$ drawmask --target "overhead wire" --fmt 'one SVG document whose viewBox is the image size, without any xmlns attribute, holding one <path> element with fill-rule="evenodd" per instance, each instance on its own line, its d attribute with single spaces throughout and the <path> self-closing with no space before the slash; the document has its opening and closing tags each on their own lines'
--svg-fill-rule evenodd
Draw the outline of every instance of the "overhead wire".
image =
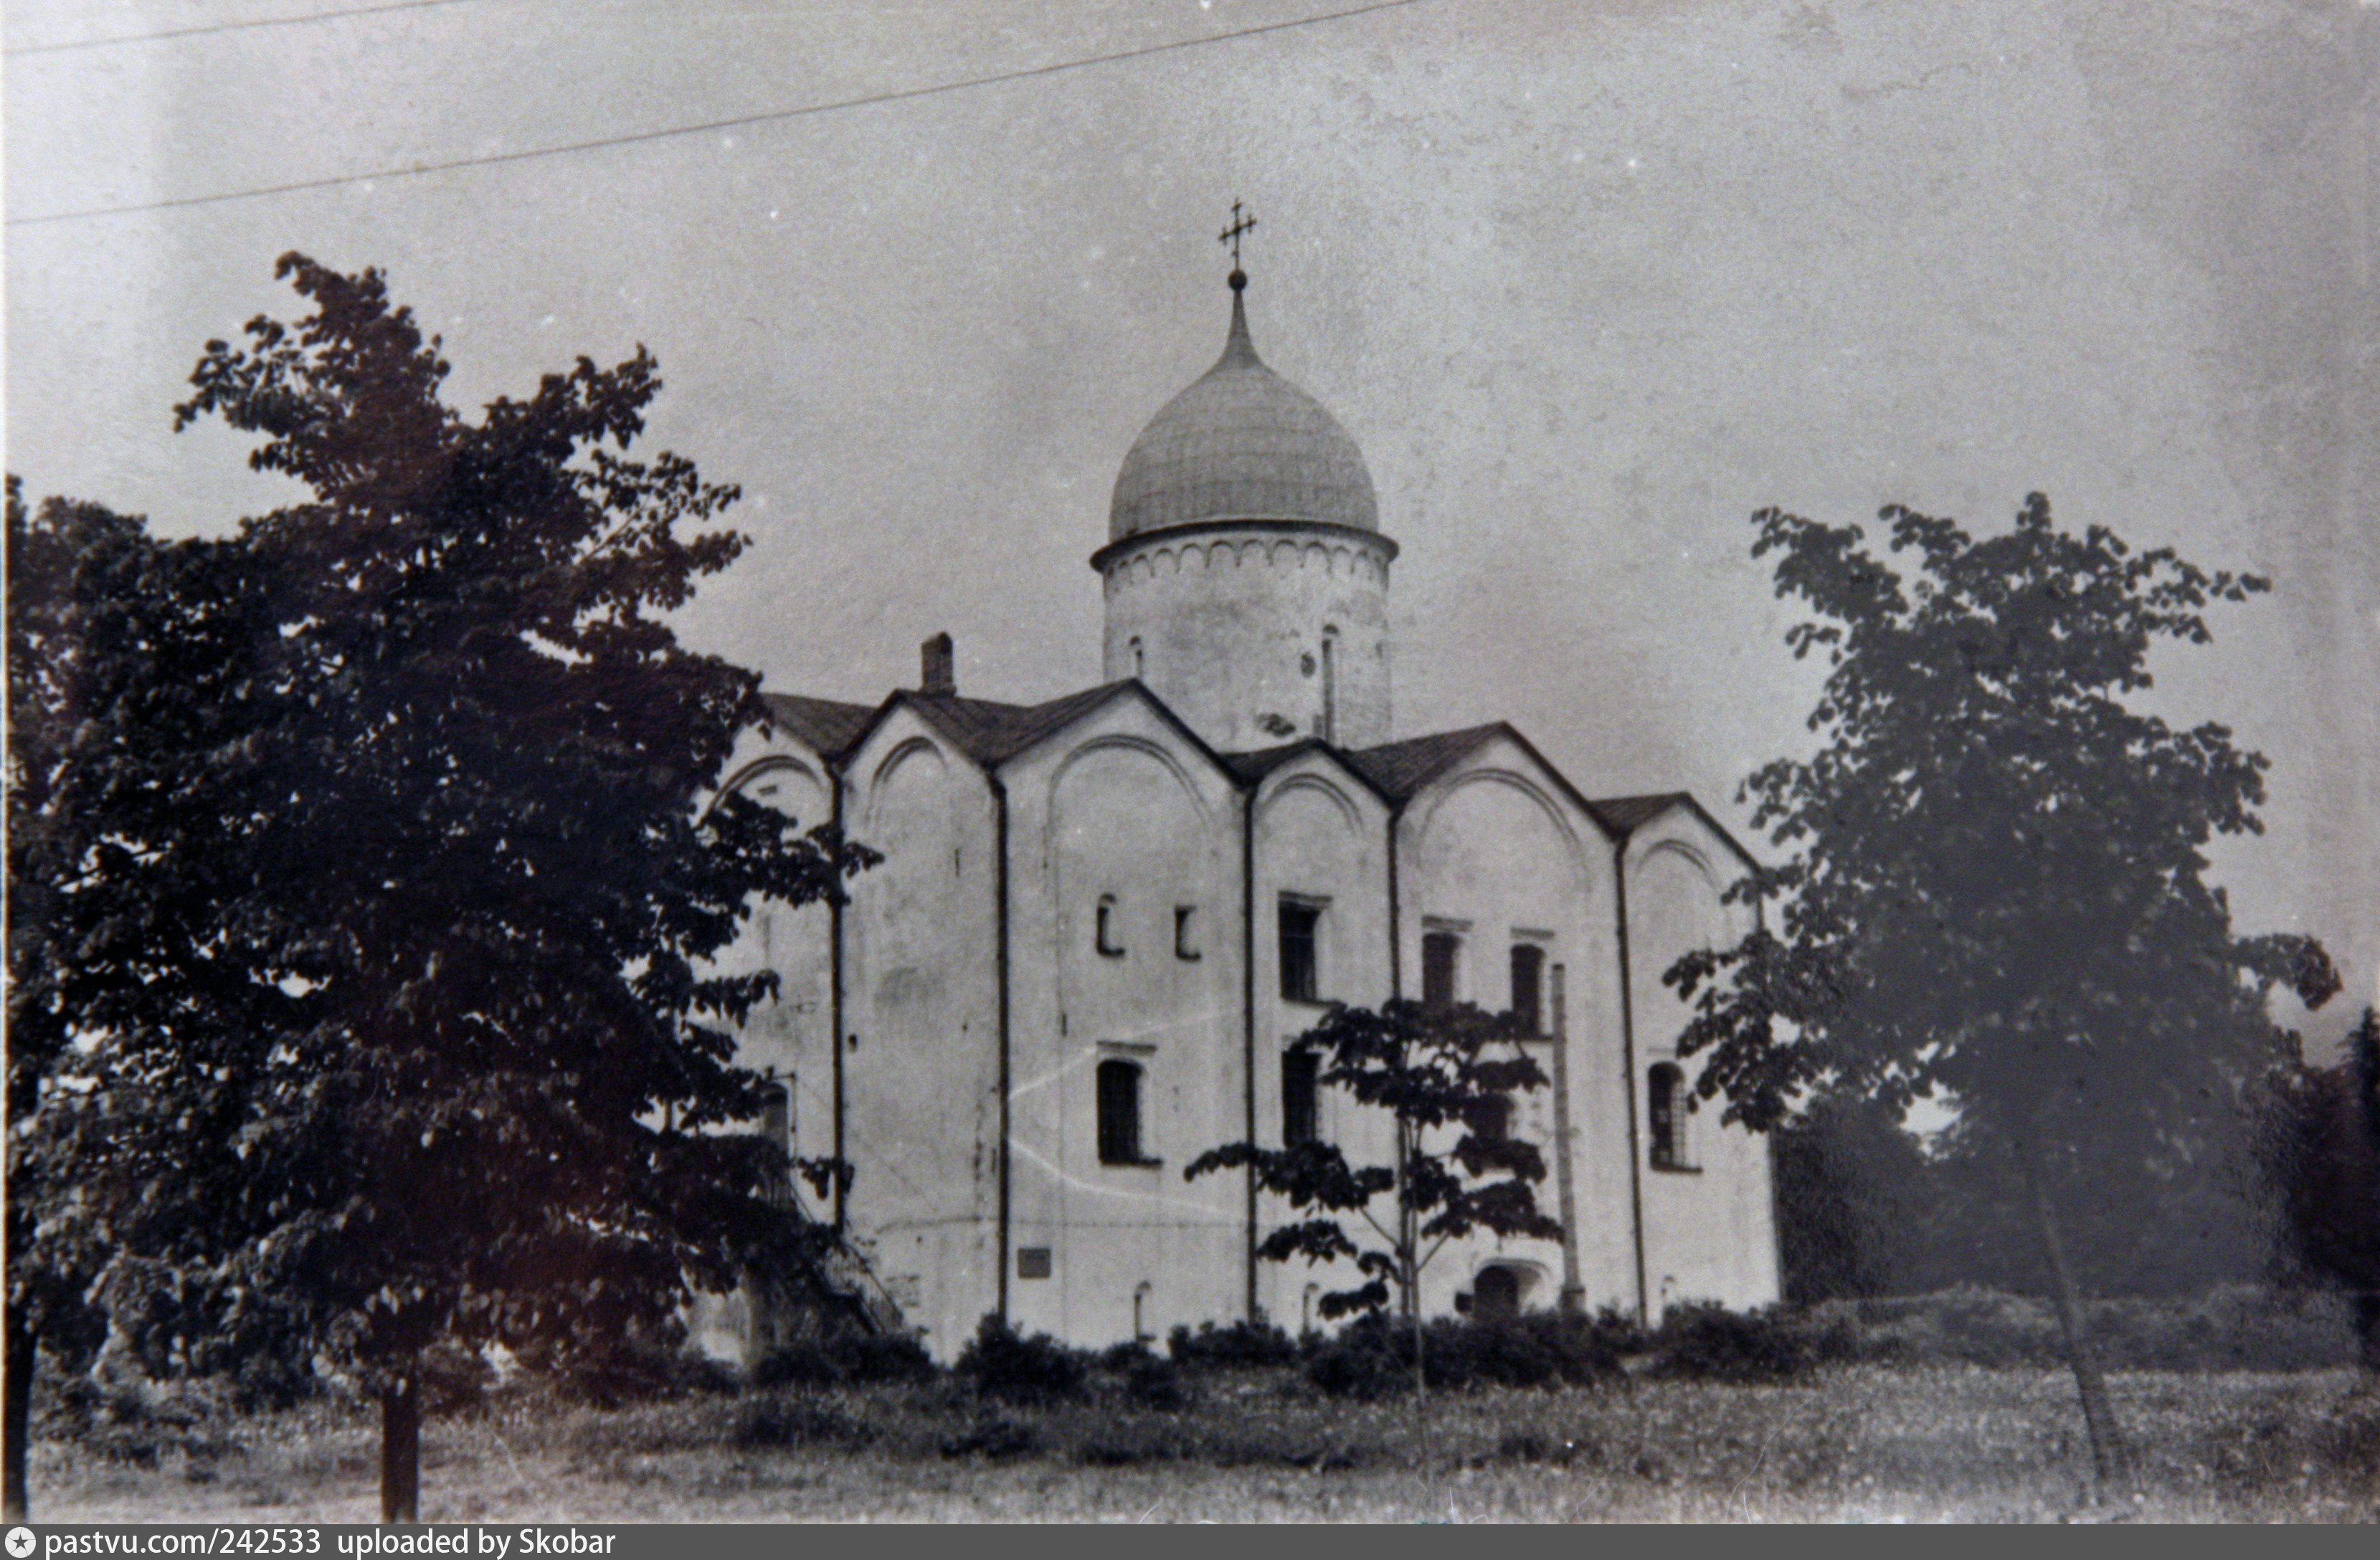
<svg viewBox="0 0 2380 1560">
<path fill-rule="evenodd" d="M 12 228 L 209 205 L 547 158 L 752 127 L 818 115 L 931 97 L 1024 80 L 1329 23 L 1431 2 L 1427 0 L 1373 0 L 1335 11 L 957 80 L 888 91 L 822 103 L 554 145 L 345 174 L 208 194 L 8 217 L 5 225 Z M 415 5 L 439 0 L 412 0 Z"/>
<path fill-rule="evenodd" d="M 486 4 L 489 0 L 389 0 L 385 3 L 282 17 L 190 26 L 147 32 L 81 39 L 52 43 L 9 47 L 0 52 L 10 58 L 84 51 L 273 27 L 295 26 L 377 14 L 406 11 L 461 4 Z"/>
</svg>

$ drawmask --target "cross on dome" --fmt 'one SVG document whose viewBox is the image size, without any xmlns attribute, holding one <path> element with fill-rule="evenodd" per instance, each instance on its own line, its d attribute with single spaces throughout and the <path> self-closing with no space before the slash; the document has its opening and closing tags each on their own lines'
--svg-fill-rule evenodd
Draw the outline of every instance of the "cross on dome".
<svg viewBox="0 0 2380 1560">
<path fill-rule="evenodd" d="M 1219 236 L 1219 242 L 1229 244 L 1232 249 L 1232 269 L 1228 279 L 1229 284 L 1235 292 L 1245 289 L 1247 278 L 1241 265 L 1241 236 L 1257 226 L 1257 219 L 1252 214 L 1243 216 L 1243 203 L 1235 199 L 1232 207 L 1233 223 Z"/>
</svg>

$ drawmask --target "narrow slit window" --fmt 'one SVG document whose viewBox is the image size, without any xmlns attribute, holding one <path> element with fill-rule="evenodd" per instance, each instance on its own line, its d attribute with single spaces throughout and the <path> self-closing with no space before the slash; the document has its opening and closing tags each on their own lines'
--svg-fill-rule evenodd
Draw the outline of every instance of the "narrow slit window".
<svg viewBox="0 0 2380 1560">
<path fill-rule="evenodd" d="M 1286 999 L 1309 1003 L 1318 1001 L 1318 929 L 1321 911 L 1319 906 L 1283 900 L 1277 908 L 1281 996 Z"/>
<path fill-rule="evenodd" d="M 1523 1034 L 1535 1037 L 1544 1033 L 1542 1004 L 1544 949 L 1535 944 L 1520 943 L 1511 949 L 1511 1012 L 1520 1024 Z"/>
<path fill-rule="evenodd" d="M 1176 906 L 1175 911 L 1175 950 L 1177 958 L 1185 961 L 1196 961 L 1202 957 L 1196 906 Z"/>
<path fill-rule="evenodd" d="M 1283 1053 L 1281 1086 L 1282 1108 L 1282 1140 L 1285 1146 L 1295 1147 L 1319 1141 L 1318 1055 L 1303 1045 Z"/>
<path fill-rule="evenodd" d="M 1433 931 L 1425 934 L 1422 944 L 1422 999 L 1426 1006 L 1449 1006 L 1457 999 L 1457 982 L 1462 939 L 1453 932 Z"/>
<path fill-rule="evenodd" d="M 1122 1059 L 1102 1060 L 1096 1070 L 1098 1152 L 1101 1163 L 1111 1165 L 1138 1165 L 1147 1163 L 1142 1148 L 1141 1118 L 1142 1069 L 1137 1063 Z"/>
<path fill-rule="evenodd" d="M 1121 957 L 1125 950 L 1122 943 L 1117 902 L 1113 895 L 1101 897 L 1097 905 L 1095 939 L 1097 950 L 1104 956 Z"/>
<path fill-rule="evenodd" d="M 771 1083 L 763 1094 L 762 1131 L 767 1140 L 780 1147 L 791 1152 L 791 1103 L 789 1092 L 783 1083 Z"/>
<path fill-rule="evenodd" d="M 1320 660 L 1322 704 L 1319 736 L 1326 744 L 1337 741 L 1337 654 L 1338 635 L 1335 628 L 1325 628 L 1320 647 Z"/>
<path fill-rule="evenodd" d="M 1659 1062 L 1648 1070 L 1648 1113 L 1650 1124 L 1650 1160 L 1656 1168 L 1682 1169 L 1690 1167 L 1685 1144 L 1686 1106 L 1683 1072 L 1675 1063 Z"/>
</svg>

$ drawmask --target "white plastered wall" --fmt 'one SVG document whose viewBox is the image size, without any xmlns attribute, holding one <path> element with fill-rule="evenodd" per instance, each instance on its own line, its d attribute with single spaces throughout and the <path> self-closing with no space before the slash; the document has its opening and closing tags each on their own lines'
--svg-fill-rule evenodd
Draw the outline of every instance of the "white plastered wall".
<svg viewBox="0 0 2380 1560">
<path fill-rule="evenodd" d="M 1014 1325 L 1089 1347 L 1127 1340 L 1138 1330 L 1160 1338 L 1173 1324 L 1237 1316 L 1245 1305 L 1244 1183 L 1224 1174 L 1185 1183 L 1184 1168 L 1200 1151 L 1240 1136 L 1245 1119 L 1241 1002 L 1239 791 L 1214 761 L 1139 695 L 1119 696 L 1002 767 L 1012 810 L 1013 921 L 1010 1315 Z M 1101 1164 L 1097 1138 L 1096 1069 L 1108 1058 L 1140 1066 L 1143 1166 Z M 1189 905 L 1205 929 L 1193 960 L 1176 954 L 1173 912 Z M 1121 954 L 1100 953 L 1096 939 L 1098 905 L 1108 898 Z M 1050 1253 L 1048 1277 L 1023 1276 L 1017 1254 L 1029 1248 Z"/>
<path fill-rule="evenodd" d="M 1635 1304 L 1634 1255 L 1619 1004 L 1613 851 L 1605 830 L 1520 743 L 1498 736 L 1412 799 L 1400 823 L 1401 953 L 1405 994 L 1420 996 L 1422 939 L 1431 930 L 1452 930 L 1464 940 L 1456 997 L 1494 1011 L 1510 1004 L 1510 948 L 1521 939 L 1543 946 L 1548 972 L 1558 963 L 1564 969 L 1576 1247 L 1583 1297 L 1588 1308 Z M 1557 1242 L 1477 1237 L 1442 1252 L 1423 1276 L 1425 1310 L 1445 1314 L 1489 1263 L 1515 1267 L 1530 1280 L 1523 1305 L 1538 1310 L 1558 1303 L 1563 1257 Z M 1536 1189 L 1539 1207 L 1559 1217 L 1550 1096 L 1542 1091 L 1515 1123 L 1535 1135 L 1548 1156 L 1548 1175 Z M 1530 1048 L 1548 1077 L 1553 1071 L 1548 1046 Z"/>
<path fill-rule="evenodd" d="M 847 761 L 846 834 L 886 858 L 855 883 L 845 917 L 844 1155 L 854 1175 L 846 1204 L 851 1233 L 869 1265 L 934 1353 L 947 1359 L 964 1346 L 982 1314 L 996 1309 L 999 1134 L 995 832 L 993 792 L 976 763 L 912 708 L 895 707 Z"/>
<path fill-rule="evenodd" d="M 1682 955 L 1697 948 L 1729 946 L 1751 928 L 1751 910 L 1719 901 L 1724 888 L 1745 870 L 1740 858 L 1694 810 L 1679 804 L 1637 828 L 1627 844 L 1629 937 L 1637 1059 L 1633 1089 L 1638 1118 L 1649 1315 L 1656 1322 L 1667 1304 L 1706 1299 L 1742 1309 L 1770 1303 L 1779 1299 L 1779 1280 L 1768 1144 L 1766 1138 L 1720 1122 L 1724 1097 L 1699 1102 L 1684 1119 L 1684 1169 L 1653 1165 L 1648 1080 L 1653 1066 L 1678 1062 L 1690 1086 L 1700 1072 L 1699 1058 L 1678 1058 L 1676 1043 L 1691 1011 L 1661 975 Z"/>
<path fill-rule="evenodd" d="M 778 998 L 755 1008 L 738 1033 L 738 1062 L 779 1080 L 788 1090 L 787 1150 L 796 1155 L 821 1158 L 832 1152 L 831 934 L 828 909 L 822 904 L 791 906 L 762 900 L 754 903 L 741 936 L 712 962 L 718 974 L 745 974 L 768 968 L 779 976 Z M 740 793 L 788 814 L 804 831 L 832 819 L 832 771 L 816 750 L 785 732 L 767 738 L 750 730 L 738 738 L 721 791 Z M 759 1343 L 746 1295 L 697 1296 L 688 1321 L 695 1346 L 716 1358 L 745 1360 Z M 824 1208 L 806 1184 L 797 1184 L 797 1195 L 822 1215 Z"/>
<path fill-rule="evenodd" d="M 1329 756 L 1315 751 L 1286 762 L 1266 777 L 1254 796 L 1255 881 L 1256 1142 L 1271 1148 L 1282 1144 L 1281 1057 L 1287 1046 L 1324 1016 L 1325 1006 L 1285 998 L 1281 968 L 1279 911 L 1284 894 L 1318 907 L 1317 997 L 1375 1009 L 1390 995 L 1387 878 L 1389 808 L 1379 797 Z M 1258 1265 L 1258 1299 L 1268 1318 L 1293 1334 L 1318 1319 L 1310 1293 L 1352 1288 L 1360 1282 L 1349 1263 L 1312 1268 L 1301 1262 Z M 1342 1093 L 1325 1088 L 1319 1094 L 1318 1125 L 1324 1138 L 1378 1156 L 1390 1151 L 1385 1134 L 1362 1132 L 1356 1107 Z M 1293 1212 L 1282 1199 L 1264 1198 L 1259 1205 L 1259 1234 L 1285 1221 Z"/>
</svg>

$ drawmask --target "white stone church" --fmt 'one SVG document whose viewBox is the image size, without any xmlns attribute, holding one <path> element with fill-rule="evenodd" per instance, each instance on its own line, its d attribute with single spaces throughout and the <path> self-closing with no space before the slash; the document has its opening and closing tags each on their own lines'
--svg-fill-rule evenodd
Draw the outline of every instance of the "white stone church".
<svg viewBox="0 0 2380 1560">
<path fill-rule="evenodd" d="M 1550 1170 L 1537 1195 L 1564 1239 L 1449 1245 L 1423 1274 L 1428 1313 L 1613 1305 L 1648 1317 L 1687 1298 L 1753 1306 L 1778 1298 L 1779 1263 L 1767 1142 L 1690 1108 L 1673 1046 L 1685 1011 L 1659 974 L 1681 952 L 1741 936 L 1749 913 L 1718 897 L 1750 858 L 1687 794 L 1591 798 L 1506 723 L 1400 736 L 1392 722 L 1389 586 L 1395 555 L 1359 448 L 1327 410 L 1258 358 L 1238 270 L 1222 357 L 1156 415 L 1122 461 L 1097 569 L 1105 596 L 1104 683 L 1032 706 L 972 698 L 954 686 L 949 637 L 926 641 L 920 685 L 870 706 L 772 694 L 773 731 L 751 734 L 727 785 L 881 851 L 844 908 L 769 906 L 738 957 L 780 972 L 783 998 L 747 1027 L 745 1060 L 780 1081 L 788 1147 L 850 1165 L 848 1191 L 810 1209 L 844 1225 L 860 1259 L 850 1276 L 879 1317 L 916 1330 L 947 1360 L 988 1312 L 1082 1346 L 1164 1336 L 1172 1325 L 1261 1315 L 1294 1332 L 1318 1323 L 1315 1300 L 1354 1273 L 1257 1262 L 1256 1242 L 1287 1210 L 1232 1171 L 1185 1182 L 1184 1166 L 1212 1145 L 1324 1136 L 1370 1163 L 1387 1159 L 1386 1123 L 1323 1088 L 1295 1042 L 1333 1000 L 1372 1007 L 1395 995 L 1454 998 L 1522 1014 L 1552 1088 L 1525 1096 L 1512 1127 L 1543 1146 Z M 706 1348 L 750 1354 L 768 1332 L 738 1300 L 698 1311 Z"/>
</svg>

